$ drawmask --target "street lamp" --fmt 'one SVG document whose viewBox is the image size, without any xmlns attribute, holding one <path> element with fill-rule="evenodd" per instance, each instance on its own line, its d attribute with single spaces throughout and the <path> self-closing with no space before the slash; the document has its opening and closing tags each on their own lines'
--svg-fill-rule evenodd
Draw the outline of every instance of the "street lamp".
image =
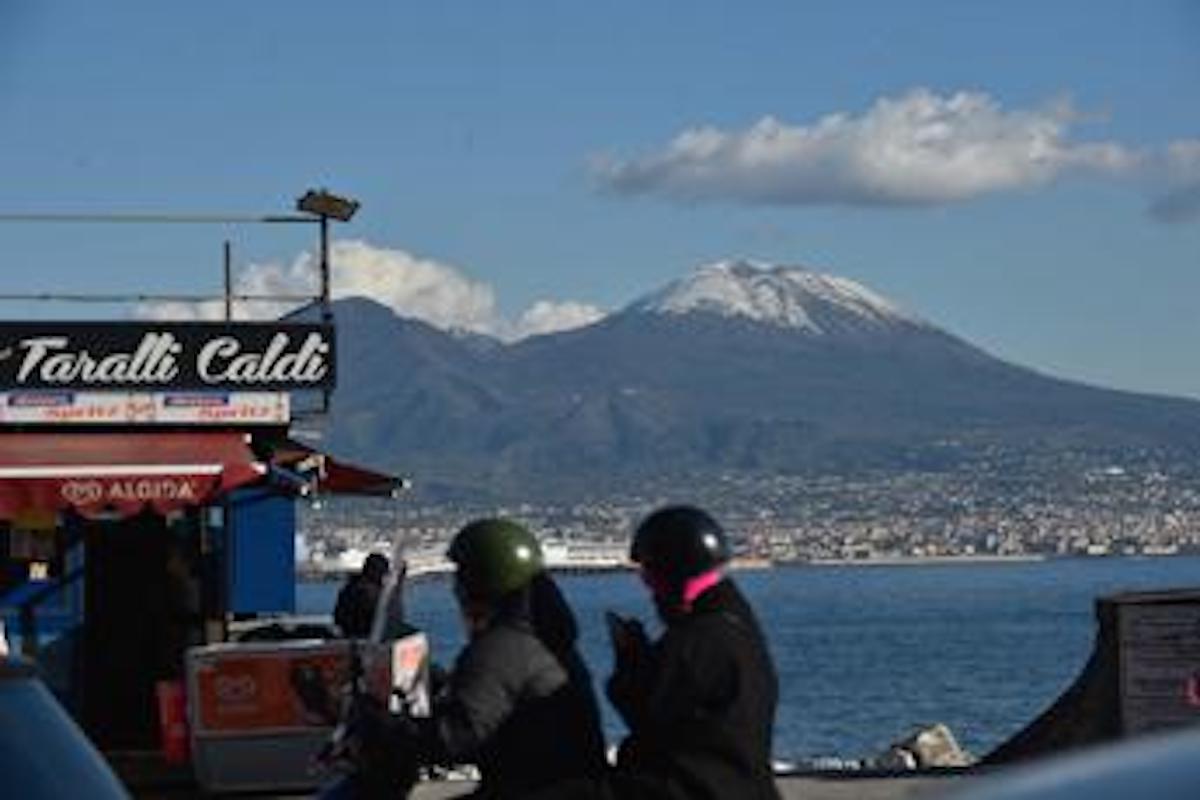
<svg viewBox="0 0 1200 800">
<path fill-rule="evenodd" d="M 333 194 L 322 188 L 314 190 L 310 189 L 296 201 L 296 209 L 313 215 L 318 218 L 320 226 L 320 262 L 322 318 L 327 324 L 332 318 L 331 304 L 328 223 L 331 218 L 345 223 L 353 217 L 360 205 L 358 201 Z"/>
<path fill-rule="evenodd" d="M 360 205 L 358 201 L 333 194 L 324 189 L 309 190 L 296 201 L 296 209 L 318 216 L 331 218 L 343 222 L 347 222 L 354 216 Z"/>
</svg>

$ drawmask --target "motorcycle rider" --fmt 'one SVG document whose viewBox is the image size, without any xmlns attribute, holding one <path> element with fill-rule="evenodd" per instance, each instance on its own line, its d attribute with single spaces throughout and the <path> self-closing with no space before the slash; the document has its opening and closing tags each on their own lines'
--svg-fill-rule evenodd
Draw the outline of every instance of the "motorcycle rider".
<svg viewBox="0 0 1200 800">
<path fill-rule="evenodd" d="M 772 730 L 778 690 L 777 678 L 764 637 L 751 607 L 724 569 L 732 554 L 728 540 L 720 525 L 707 513 L 692 506 L 671 506 L 652 513 L 638 527 L 632 541 L 631 559 L 638 564 L 666 630 L 652 645 L 638 621 L 611 619 L 617 665 L 607 687 L 609 697 L 631 731 L 620 747 L 611 793 L 619 797 L 701 798 L 779 798 L 771 767 Z"/>
<path fill-rule="evenodd" d="M 604 770 L 603 742 L 597 706 L 588 672 L 575 647 L 576 627 L 574 618 L 552 579 L 544 572 L 542 553 L 537 540 L 522 526 L 507 519 L 481 519 L 468 524 L 455 536 L 447 555 L 456 566 L 454 589 L 470 639 L 456 661 L 445 688 L 434 701 L 433 716 L 422 728 L 424 757 L 442 763 L 476 762 L 482 775 L 477 797 L 496 798 L 524 797 L 531 792 L 568 779 L 598 778 Z"/>
</svg>

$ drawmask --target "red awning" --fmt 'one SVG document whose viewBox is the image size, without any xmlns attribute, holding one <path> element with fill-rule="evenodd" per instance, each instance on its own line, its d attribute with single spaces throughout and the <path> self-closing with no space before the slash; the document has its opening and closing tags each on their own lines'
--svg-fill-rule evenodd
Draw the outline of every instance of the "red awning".
<svg viewBox="0 0 1200 800">
<path fill-rule="evenodd" d="M 233 432 L 39 433 L 0 433 L 0 519 L 12 518 L 17 513 L 34 510 L 53 511 L 72 509 L 88 517 L 112 512 L 125 517 L 136 513 L 148 505 L 159 513 L 212 502 L 224 492 L 261 478 L 266 466 L 256 462 L 243 434 Z"/>
<path fill-rule="evenodd" d="M 319 493 L 384 497 L 391 496 L 409 484 L 405 479 L 347 463 L 294 440 L 288 439 L 278 444 L 273 450 L 272 463 L 285 468 L 295 470 L 304 475 L 312 475 Z"/>
<path fill-rule="evenodd" d="M 402 479 L 376 472 L 372 470 L 344 463 L 327 456 L 325 460 L 323 477 L 318 479 L 318 490 L 326 493 L 337 494 L 353 494 L 371 496 L 389 496 L 405 486 L 406 482 Z"/>
</svg>

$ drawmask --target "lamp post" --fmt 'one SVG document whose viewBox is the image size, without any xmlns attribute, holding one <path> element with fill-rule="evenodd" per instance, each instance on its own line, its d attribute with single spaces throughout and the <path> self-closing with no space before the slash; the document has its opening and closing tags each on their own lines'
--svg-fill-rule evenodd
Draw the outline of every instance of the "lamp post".
<svg viewBox="0 0 1200 800">
<path fill-rule="evenodd" d="M 332 320 L 329 251 L 329 220 L 333 219 L 342 222 L 347 222 L 353 217 L 360 205 L 358 201 L 335 195 L 322 188 L 314 190 L 310 189 L 296 201 L 296 209 L 315 216 L 319 223 L 320 236 L 319 255 L 319 268 L 321 283 L 320 293 L 323 322 L 328 323 Z"/>
</svg>

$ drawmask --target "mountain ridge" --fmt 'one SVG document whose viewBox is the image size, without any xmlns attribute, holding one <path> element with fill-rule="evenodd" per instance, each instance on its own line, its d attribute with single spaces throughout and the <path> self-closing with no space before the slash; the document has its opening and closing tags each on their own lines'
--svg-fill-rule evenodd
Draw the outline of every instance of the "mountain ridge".
<svg viewBox="0 0 1200 800">
<path fill-rule="evenodd" d="M 587 326 L 511 342 L 466 340 L 414 320 L 406 320 L 364 298 L 338 301 L 340 387 L 334 398 L 327 443 L 342 454 L 404 471 L 433 492 L 508 500 L 548 493 L 558 497 L 592 496 L 643 480 L 688 480 L 724 472 L 786 473 L 887 468 L 947 468 L 1000 447 L 1047 451 L 1065 447 L 1116 453 L 1128 448 L 1200 451 L 1200 402 L 1103 389 L 1047 376 L 1004 361 L 905 311 L 854 282 L 837 283 L 822 275 L 814 291 L 810 271 L 723 261 L 692 274 L 753 287 L 776 280 L 761 308 L 745 308 L 736 294 L 728 308 L 716 308 L 694 291 L 692 308 L 669 307 L 676 290 L 691 291 L 696 284 L 674 282 Z M 748 311 L 781 312 L 769 320 Z M 803 304 L 804 318 L 789 303 Z"/>
</svg>

